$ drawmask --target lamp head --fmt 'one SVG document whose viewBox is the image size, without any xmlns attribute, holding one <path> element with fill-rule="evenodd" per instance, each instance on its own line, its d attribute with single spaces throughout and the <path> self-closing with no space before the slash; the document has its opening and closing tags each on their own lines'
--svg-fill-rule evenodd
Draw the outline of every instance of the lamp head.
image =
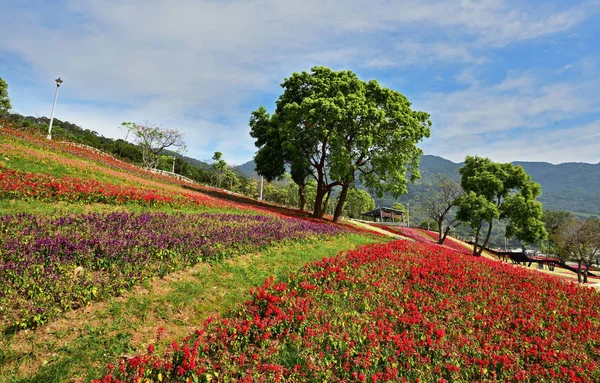
<svg viewBox="0 0 600 383">
<path fill-rule="evenodd" d="M 60 77 L 55 80 L 55 81 L 57 85 L 58 88 L 63 82 L 63 79 L 62 81 Z"/>
</svg>

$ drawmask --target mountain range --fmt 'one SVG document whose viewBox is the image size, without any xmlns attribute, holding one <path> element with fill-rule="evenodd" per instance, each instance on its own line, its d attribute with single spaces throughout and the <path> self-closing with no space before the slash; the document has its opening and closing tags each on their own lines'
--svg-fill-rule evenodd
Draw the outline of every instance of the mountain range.
<svg viewBox="0 0 600 383">
<path fill-rule="evenodd" d="M 578 163 L 570 163 L 554 164 L 543 162 L 519 162 L 513 162 L 513 164 L 522 166 L 532 179 L 540 184 L 542 188 L 542 194 L 539 200 L 544 204 L 544 210 L 563 210 L 573 212 L 580 216 L 600 215 L 600 164 Z M 425 194 L 433 184 L 435 174 L 443 174 L 459 180 L 458 170 L 464 164 L 453 162 L 438 156 L 430 155 L 421 156 L 420 167 L 422 178 L 412 184 L 408 184 L 408 193 L 396 200 L 390 197 L 375 198 L 376 203 L 381 206 L 390 206 L 397 201 L 405 203 L 414 201 L 417 196 Z M 247 176 L 256 176 L 254 161 L 249 161 L 235 168 L 241 173 Z"/>
</svg>

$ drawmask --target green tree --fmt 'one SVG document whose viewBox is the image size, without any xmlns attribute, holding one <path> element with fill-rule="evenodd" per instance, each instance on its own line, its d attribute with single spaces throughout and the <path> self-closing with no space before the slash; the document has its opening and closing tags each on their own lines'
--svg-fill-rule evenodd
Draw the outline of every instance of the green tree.
<svg viewBox="0 0 600 383">
<path fill-rule="evenodd" d="M 346 216 L 352 218 L 360 218 L 361 213 L 375 209 L 375 201 L 367 191 L 351 187 L 348 191 L 343 211 Z"/>
<path fill-rule="evenodd" d="M 456 219 L 449 219 L 451 211 L 457 203 L 458 199 L 462 194 L 462 190 L 460 184 L 450 177 L 440 174 L 434 174 L 435 184 L 433 190 L 428 190 L 421 207 L 425 212 L 429 219 L 433 220 L 437 224 L 428 226 L 435 227 L 439 235 L 438 243 L 443 244 L 450 230 Z"/>
<path fill-rule="evenodd" d="M 400 202 L 396 202 L 392 205 L 392 209 L 393 209 L 397 210 L 402 211 L 405 215 L 407 211 L 406 206 Z"/>
<path fill-rule="evenodd" d="M 6 112 L 12 108 L 8 94 L 8 85 L 1 77 L 0 79 L 0 114 L 6 113 Z"/>
<path fill-rule="evenodd" d="M 213 163 L 212 162 L 213 174 L 213 185 L 220 187 L 222 183 L 226 178 L 227 165 L 226 161 L 222 157 L 222 152 L 216 151 L 212 157 Z"/>
<path fill-rule="evenodd" d="M 505 236 L 509 239 L 513 237 L 523 242 L 533 243 L 548 236 L 542 220 L 542 204 L 535 199 L 541 194 L 541 186 L 534 182 L 521 166 L 516 166 L 510 163 L 504 164 L 496 163 L 487 158 L 466 156 L 465 164 L 459 171 L 461 175 L 461 183 L 464 193 L 457 201 L 459 208 L 457 215 L 458 219 L 468 224 L 475 233 L 473 255 L 480 256 L 483 249 L 487 247 L 495 220 L 506 220 Z M 479 247 L 479 240 L 482 233 L 486 228 L 488 233 L 483 236 L 483 244 Z"/>
<path fill-rule="evenodd" d="M 269 115 L 264 106 L 253 112 L 250 122 L 251 134 L 256 140 L 255 144 L 259 149 L 255 158 L 258 173 L 276 177 L 284 173 L 286 164 L 296 169 L 299 176 L 293 178 L 303 181 L 310 176 L 317 184 L 314 207 L 314 216 L 323 217 L 333 188 L 341 187 L 334 214 L 334 221 L 339 220 L 350 186 L 354 184 L 356 174 L 367 188 L 381 198 L 386 192 L 396 197 L 406 192 L 406 175 L 409 170 L 412 182 L 420 177 L 418 166 L 422 151 L 415 145 L 422 139 L 429 136 L 431 124 L 428 113 L 411 110 L 409 100 L 400 93 L 380 86 L 376 81 L 363 82 L 351 71 L 335 71 L 322 67 L 314 67 L 311 72 L 295 73 L 282 84 L 284 91 L 277 101 L 275 114 Z"/>
</svg>

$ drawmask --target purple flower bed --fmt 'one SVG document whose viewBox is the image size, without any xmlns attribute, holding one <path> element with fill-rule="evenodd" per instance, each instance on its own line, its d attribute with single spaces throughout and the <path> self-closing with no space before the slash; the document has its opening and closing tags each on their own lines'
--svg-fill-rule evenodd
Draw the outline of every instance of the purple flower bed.
<svg viewBox="0 0 600 383">
<path fill-rule="evenodd" d="M 255 250 L 276 242 L 337 234 L 343 230 L 336 226 L 289 218 L 255 215 L 204 214 L 197 215 L 154 213 L 117 213 L 101 214 L 93 213 L 61 217 L 49 217 L 26 215 L 0 216 L 0 321 L 0 329 L 33 327 L 62 312 L 80 307 L 91 301 L 117 295 L 147 279 L 191 266 L 202 261 L 222 258 Z"/>
</svg>

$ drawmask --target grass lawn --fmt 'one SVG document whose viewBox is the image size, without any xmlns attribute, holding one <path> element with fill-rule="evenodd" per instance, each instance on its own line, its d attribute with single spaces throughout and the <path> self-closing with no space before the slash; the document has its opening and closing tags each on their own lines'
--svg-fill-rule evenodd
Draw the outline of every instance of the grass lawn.
<svg viewBox="0 0 600 383">
<path fill-rule="evenodd" d="M 164 335 L 158 343 L 157 351 L 162 351 L 168 342 L 188 335 L 209 316 L 216 314 L 225 315 L 250 297 L 248 290 L 263 283 L 264 279 L 272 275 L 278 280 L 284 280 L 287 275 L 313 260 L 336 255 L 340 251 L 350 249 L 363 244 L 387 240 L 356 234 L 346 234 L 341 236 L 316 241 L 310 244 L 305 242 L 284 246 L 275 246 L 261 252 L 248 254 L 220 262 L 200 264 L 190 269 L 172 274 L 163 279 L 157 279 L 120 297 L 107 302 L 97 303 L 69 313 L 65 317 L 35 330 L 27 330 L 11 335 L 0 335 L 0 382 L 86 382 L 102 376 L 106 363 L 111 363 L 120 357 L 131 356 L 144 350 L 149 343 L 156 343 L 157 330 L 164 327 Z"/>
</svg>

